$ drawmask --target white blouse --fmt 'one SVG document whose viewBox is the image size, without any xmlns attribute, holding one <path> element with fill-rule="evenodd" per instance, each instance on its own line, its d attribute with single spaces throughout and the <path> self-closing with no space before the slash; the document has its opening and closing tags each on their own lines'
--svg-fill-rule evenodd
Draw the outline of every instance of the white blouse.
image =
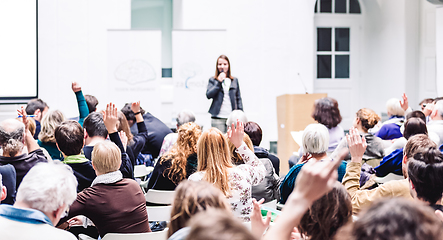
<svg viewBox="0 0 443 240">
<path fill-rule="evenodd" d="M 259 184 L 264 178 L 266 170 L 264 166 L 251 150 L 247 147 L 245 143 L 243 143 L 236 151 L 241 156 L 245 163 L 228 169 L 229 177 L 229 182 L 231 190 L 231 196 L 227 198 L 231 205 L 234 215 L 244 221 L 250 221 L 250 214 L 253 208 L 251 194 L 253 185 Z M 198 181 L 202 180 L 205 173 L 204 171 L 200 171 L 193 174 L 188 179 L 192 181 Z"/>
</svg>

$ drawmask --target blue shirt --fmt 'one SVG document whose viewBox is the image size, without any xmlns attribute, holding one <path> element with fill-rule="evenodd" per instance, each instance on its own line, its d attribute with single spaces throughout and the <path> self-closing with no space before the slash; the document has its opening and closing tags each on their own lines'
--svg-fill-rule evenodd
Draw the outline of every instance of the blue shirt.
<svg viewBox="0 0 443 240">
<path fill-rule="evenodd" d="M 379 166 L 378 166 L 374 169 L 376 172 L 376 176 L 381 177 L 383 177 L 390 173 L 398 174 L 399 175 L 403 175 L 402 170 L 403 149 L 402 147 L 401 149 L 397 149 L 395 150 L 390 154 L 384 157 Z"/>
<path fill-rule="evenodd" d="M 26 209 L 18 208 L 8 205 L 0 205 L 0 216 L 6 218 L 10 220 L 26 223 L 33 224 L 48 224 L 52 226 L 53 226 L 53 224 L 49 218 L 42 212 L 34 209 Z"/>
<path fill-rule="evenodd" d="M 296 180 L 296 179 L 298 175 L 305 163 L 301 164 L 298 164 L 293 166 L 285 177 L 281 184 L 280 190 L 281 194 L 281 198 L 280 203 L 284 204 L 289 196 L 292 192 L 294 188 Z M 338 181 L 340 181 L 341 182 L 346 172 L 346 170 L 347 162 L 343 160 L 338 169 Z"/>
<path fill-rule="evenodd" d="M 378 137 L 379 137 L 384 140 L 390 140 L 402 137 L 403 135 L 400 130 L 400 128 L 403 123 L 403 117 L 396 116 L 392 116 L 391 118 L 390 116 L 390 120 L 396 118 L 398 121 L 390 123 L 384 124 L 377 133 L 373 134 Z"/>
</svg>

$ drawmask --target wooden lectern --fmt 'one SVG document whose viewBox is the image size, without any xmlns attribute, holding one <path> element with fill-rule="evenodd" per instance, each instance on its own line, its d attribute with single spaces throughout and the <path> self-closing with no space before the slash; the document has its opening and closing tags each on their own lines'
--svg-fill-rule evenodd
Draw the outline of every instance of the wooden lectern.
<svg viewBox="0 0 443 240">
<path fill-rule="evenodd" d="M 277 97 L 277 110 L 278 132 L 278 144 L 277 146 L 278 156 L 280 160 L 280 174 L 281 176 L 287 173 L 289 170 L 288 158 L 295 152 L 299 150 L 299 147 L 294 140 L 291 134 L 291 131 L 302 131 L 308 125 L 316 122 L 311 116 L 313 109 L 315 100 L 328 96 L 326 93 L 316 93 L 314 94 L 290 94 L 282 95 Z"/>
</svg>

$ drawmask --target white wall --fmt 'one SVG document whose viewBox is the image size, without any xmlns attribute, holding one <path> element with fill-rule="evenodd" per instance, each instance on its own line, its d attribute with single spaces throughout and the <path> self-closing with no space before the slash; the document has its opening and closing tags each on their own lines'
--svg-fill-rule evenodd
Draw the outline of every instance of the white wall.
<svg viewBox="0 0 443 240">
<path fill-rule="evenodd" d="M 436 53 L 437 63 L 436 61 L 437 67 L 436 65 L 437 71 L 437 88 L 438 96 L 443 96 L 443 7 L 440 6 L 440 7 L 436 9 Z"/>
<path fill-rule="evenodd" d="M 227 35 L 226 51 L 219 54 L 226 54 L 231 60 L 232 74 L 239 79 L 245 112 L 251 121 L 256 121 L 262 127 L 264 134 L 262 145 L 267 148 L 270 141 L 277 141 L 276 97 L 283 94 L 304 93 L 302 85 L 297 77 L 297 72 L 301 75 L 310 93 L 313 89 L 314 60 L 313 56 L 314 42 L 313 24 L 314 20 L 314 0 L 304 1 L 280 0 L 276 1 L 254 0 L 237 1 L 233 0 L 218 2 L 202 0 L 174 0 L 174 29 L 226 29 Z"/>
<path fill-rule="evenodd" d="M 360 87 L 361 91 L 360 100 L 362 107 L 368 107 L 379 113 L 386 112 L 385 104 L 388 99 L 394 97 L 400 98 L 402 93 L 406 91 L 410 98 L 410 102 L 413 107 L 417 104 L 417 92 L 414 88 L 417 77 L 418 65 L 416 60 L 418 55 L 418 40 L 416 36 L 419 34 L 418 20 L 419 4 L 419 0 L 412 0 L 408 1 L 398 0 L 383 1 L 381 0 L 367 0 L 361 2 L 364 7 L 364 27 L 362 65 L 362 79 Z"/>
<path fill-rule="evenodd" d="M 107 29 L 130 29 L 130 17 L 131 11 L 130 0 L 97 0 L 91 1 L 85 0 L 69 1 L 48 0 L 39 2 L 38 11 L 39 20 L 38 27 L 39 40 L 39 97 L 48 103 L 51 109 L 61 109 L 67 117 L 78 116 L 77 104 L 74 94 L 71 89 L 71 82 L 76 81 L 81 83 L 84 94 L 91 94 L 97 97 L 100 102 L 98 107 L 102 109 L 109 97 L 106 92 L 108 75 L 107 62 Z"/>
</svg>

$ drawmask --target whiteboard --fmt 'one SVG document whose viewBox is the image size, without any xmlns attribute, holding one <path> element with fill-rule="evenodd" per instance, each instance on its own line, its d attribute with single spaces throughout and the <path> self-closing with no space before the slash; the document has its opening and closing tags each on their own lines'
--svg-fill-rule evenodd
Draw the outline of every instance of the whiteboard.
<svg viewBox="0 0 443 240">
<path fill-rule="evenodd" d="M 196 122 L 201 125 L 206 129 L 210 128 L 210 115 L 208 112 L 212 100 L 206 99 L 206 91 L 209 78 L 215 74 L 216 64 L 217 58 L 222 54 L 226 54 L 226 30 L 177 30 L 172 32 L 173 75 L 174 87 L 174 97 L 173 106 L 175 117 L 182 109 L 188 109 L 194 112 L 196 116 Z"/>
<path fill-rule="evenodd" d="M 0 27 L 1 31 L 0 44 L 0 80 L 1 84 L 0 91 L 0 103 L 17 103 L 28 102 L 25 100 L 37 97 L 37 4 L 37 0 L 2 0 L 0 3 Z"/>
</svg>

